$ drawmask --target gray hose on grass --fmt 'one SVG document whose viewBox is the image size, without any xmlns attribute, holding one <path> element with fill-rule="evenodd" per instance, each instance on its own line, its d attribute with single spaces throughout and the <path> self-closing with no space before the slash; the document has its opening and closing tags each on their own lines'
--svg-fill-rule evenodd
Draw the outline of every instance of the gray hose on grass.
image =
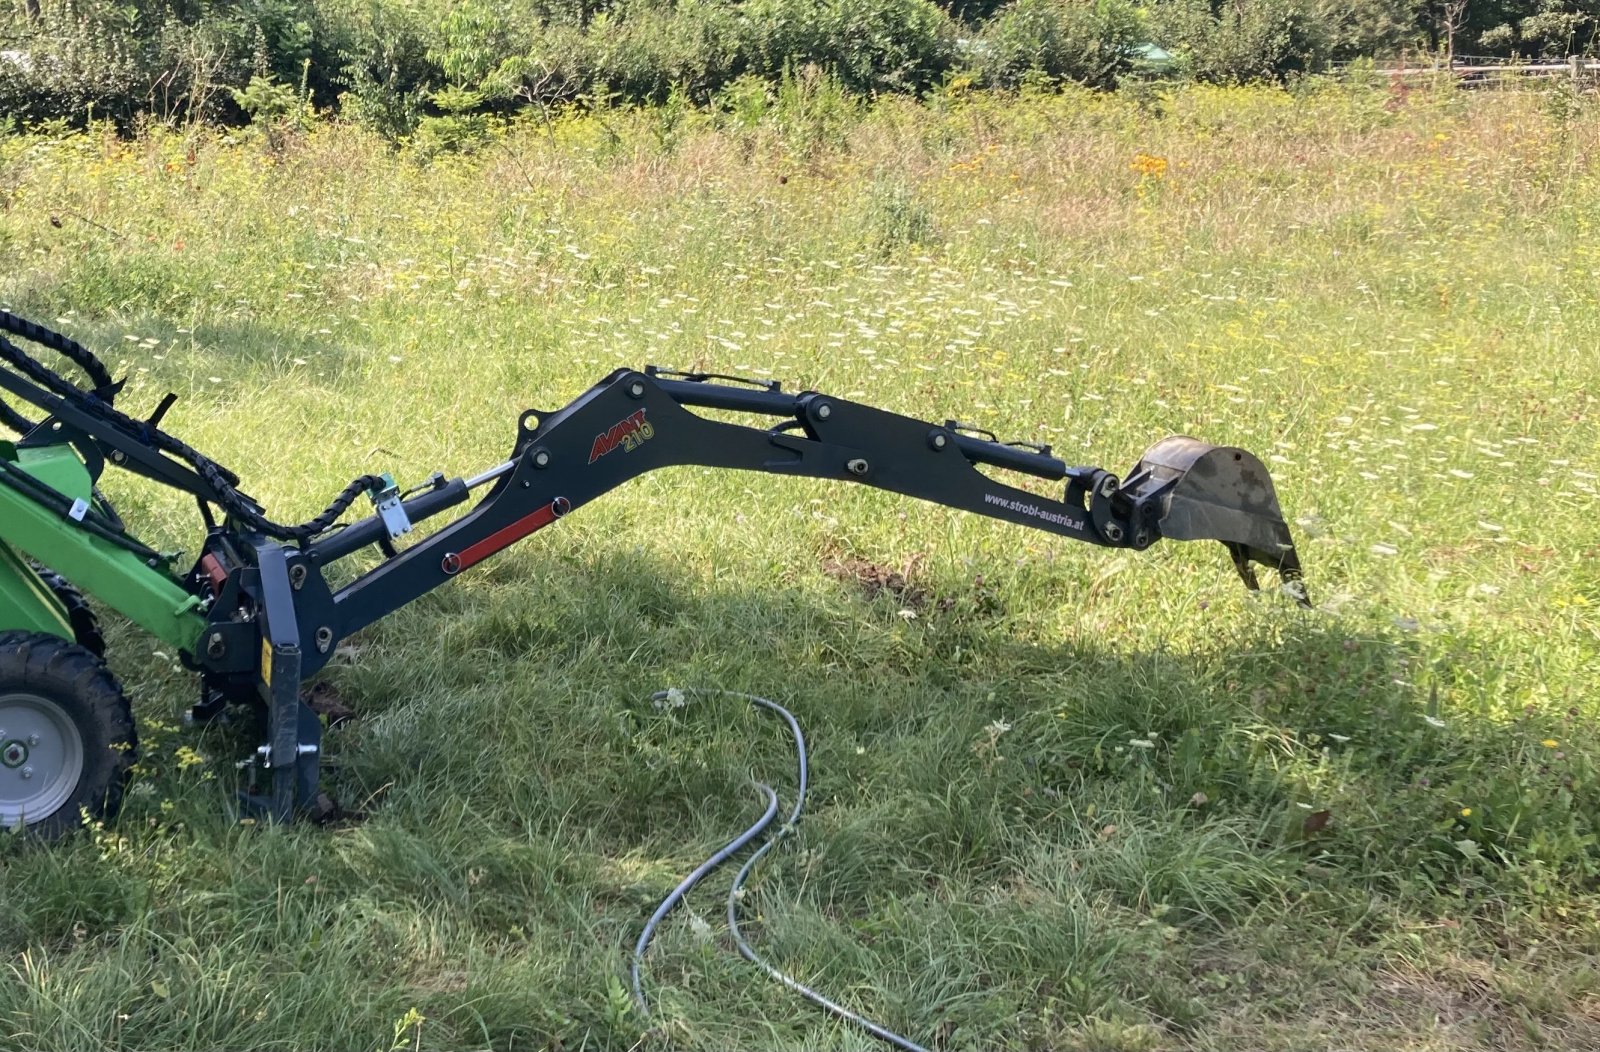
<svg viewBox="0 0 1600 1052">
<path fill-rule="evenodd" d="M 727 920 L 739 953 L 777 982 L 839 1018 L 858 1027 L 874 1037 L 905 1052 L 929 1052 L 924 1047 L 836 1003 L 773 966 L 755 951 L 739 930 L 738 907 L 745 884 L 762 858 L 794 832 L 802 815 L 807 794 L 809 766 L 804 734 L 792 713 L 783 706 L 760 696 L 713 688 L 691 688 L 681 693 L 737 698 L 776 713 L 787 723 L 795 745 L 798 779 L 797 799 L 784 824 L 752 854 L 735 876 L 727 900 Z M 769 786 L 757 782 L 757 788 L 768 796 L 768 807 L 761 819 L 699 866 L 674 889 L 651 916 L 635 948 L 631 970 L 635 1002 L 642 1014 L 648 1015 L 648 1008 L 642 993 L 639 976 L 641 960 L 650 938 L 662 918 L 695 884 L 768 828 L 777 810 L 777 796 Z M 669 698 L 671 691 L 661 691 L 651 696 L 657 704 Z"/>
<path fill-rule="evenodd" d="M 767 785 L 756 782 L 756 788 L 767 796 L 767 806 L 761 818 L 737 837 L 725 845 L 683 879 L 661 903 L 649 919 L 641 933 L 634 949 L 630 972 L 634 1001 L 642 1015 L 648 1016 L 649 1008 L 642 989 L 641 974 L 642 959 L 658 925 L 670 910 L 702 879 L 765 830 L 777 813 L 778 803 L 776 793 Z"/>
</svg>

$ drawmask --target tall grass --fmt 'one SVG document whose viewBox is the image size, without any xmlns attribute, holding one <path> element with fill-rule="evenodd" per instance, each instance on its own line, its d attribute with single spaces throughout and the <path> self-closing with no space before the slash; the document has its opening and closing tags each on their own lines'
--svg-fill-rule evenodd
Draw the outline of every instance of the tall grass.
<svg viewBox="0 0 1600 1052">
<path fill-rule="evenodd" d="M 336 828 L 262 828 L 231 812 L 236 741 L 178 728 L 193 680 L 131 629 L 113 633 L 113 665 L 137 697 L 145 754 L 121 819 L 52 848 L 4 847 L 0 1031 L 22 1048 L 868 1048 L 725 953 L 714 894 L 665 930 L 648 962 L 655 1017 L 634 1015 L 622 984 L 625 947 L 673 881 L 757 809 L 749 777 L 786 778 L 785 741 L 758 716 L 710 700 L 659 712 L 647 695 L 674 683 L 763 692 L 793 707 L 815 745 L 812 814 L 745 903 L 764 950 L 790 970 L 921 1041 L 983 1049 L 1581 1048 L 1597 1045 L 1596 796 L 1596 365 L 1600 110 L 1571 96 L 1191 89 L 1110 97 L 961 95 L 862 109 L 800 82 L 784 97 L 724 114 L 612 111 L 502 128 L 479 156 L 419 163 L 346 126 L 277 138 L 89 134 L 0 138 L 0 302 L 111 351 L 134 408 L 180 393 L 167 425 L 236 470 L 279 517 L 314 508 L 358 470 L 470 473 L 505 456 L 518 411 L 555 408 L 617 365 L 659 364 L 758 374 L 940 420 L 955 415 L 1117 470 L 1169 432 L 1249 447 L 1268 460 L 1301 540 L 1316 610 L 1242 591 L 1212 544 L 1118 556 L 863 489 L 681 469 L 636 482 L 354 639 L 328 677 L 360 718 L 332 734 L 331 791 L 365 818 Z M 148 540 L 193 546 L 192 508 L 120 477 L 112 496 Z"/>
</svg>

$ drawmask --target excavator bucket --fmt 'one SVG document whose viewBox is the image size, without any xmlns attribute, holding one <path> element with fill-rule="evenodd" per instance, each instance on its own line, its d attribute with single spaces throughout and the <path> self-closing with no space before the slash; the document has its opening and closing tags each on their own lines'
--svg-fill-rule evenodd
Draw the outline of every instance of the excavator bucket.
<svg viewBox="0 0 1600 1052">
<path fill-rule="evenodd" d="M 1178 436 L 1161 440 L 1146 451 L 1128 479 L 1141 479 L 1160 488 L 1157 499 L 1163 509 L 1158 528 L 1164 537 L 1182 540 L 1214 539 L 1225 545 L 1243 582 L 1253 590 L 1259 587 L 1252 561 L 1276 570 L 1286 589 L 1303 605 L 1310 606 L 1298 556 L 1269 474 L 1259 458 L 1239 448 L 1210 445 L 1188 437 Z"/>
</svg>

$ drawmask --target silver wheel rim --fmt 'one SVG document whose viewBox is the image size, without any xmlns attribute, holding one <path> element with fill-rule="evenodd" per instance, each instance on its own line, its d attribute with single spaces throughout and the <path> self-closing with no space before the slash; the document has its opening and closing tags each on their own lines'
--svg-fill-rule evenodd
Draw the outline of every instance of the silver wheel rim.
<svg viewBox="0 0 1600 1052">
<path fill-rule="evenodd" d="M 21 824 L 32 825 L 50 818 L 71 798 L 80 780 L 85 760 L 82 736 L 74 722 L 58 704 L 31 692 L 0 693 L 0 825 L 11 829 Z"/>
</svg>

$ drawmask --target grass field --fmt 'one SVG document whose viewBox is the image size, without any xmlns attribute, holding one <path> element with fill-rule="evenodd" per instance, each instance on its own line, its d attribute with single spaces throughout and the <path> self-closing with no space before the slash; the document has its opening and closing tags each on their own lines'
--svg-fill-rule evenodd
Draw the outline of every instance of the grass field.
<svg viewBox="0 0 1600 1052">
<path fill-rule="evenodd" d="M 728 952 L 717 881 L 668 921 L 647 965 L 651 1020 L 629 1006 L 625 956 L 650 910 L 678 878 L 760 811 L 751 776 L 793 785 L 787 741 L 773 719 L 715 699 L 658 711 L 651 691 L 693 685 L 759 692 L 792 707 L 814 746 L 811 813 L 745 899 L 759 943 L 781 966 L 923 1044 L 950 1049 L 1576 1049 L 1600 1047 L 1600 790 L 1597 476 L 1600 472 L 1600 107 L 1564 92 L 1473 95 L 1338 87 L 893 101 L 865 110 L 813 83 L 724 114 L 614 112 L 503 129 L 475 156 L 422 162 L 341 126 L 289 132 L 0 137 L 0 303 L 106 349 L 131 380 L 120 403 L 142 416 L 167 389 L 183 396 L 166 425 L 232 468 L 281 521 L 306 517 L 358 471 L 470 474 L 504 458 L 521 409 L 558 407 L 615 366 L 653 363 L 770 376 L 934 420 L 956 416 L 1120 472 L 1169 432 L 1248 447 L 1269 461 L 1300 543 L 1316 610 L 1240 589 L 1219 546 L 1171 543 L 1124 556 L 861 488 L 682 469 L 637 481 L 356 638 L 325 678 L 359 718 L 332 734 L 330 792 L 363 817 L 334 827 L 263 828 L 230 813 L 236 753 L 222 733 L 179 730 L 193 680 L 144 636 L 115 631 L 112 664 L 137 700 L 143 756 L 121 819 L 54 847 L 0 846 L 0 1043 L 27 1049 L 863 1049 L 876 1046 L 788 995 Z M 111 494 L 146 539 L 193 548 L 193 508 L 121 477 Z"/>
</svg>

